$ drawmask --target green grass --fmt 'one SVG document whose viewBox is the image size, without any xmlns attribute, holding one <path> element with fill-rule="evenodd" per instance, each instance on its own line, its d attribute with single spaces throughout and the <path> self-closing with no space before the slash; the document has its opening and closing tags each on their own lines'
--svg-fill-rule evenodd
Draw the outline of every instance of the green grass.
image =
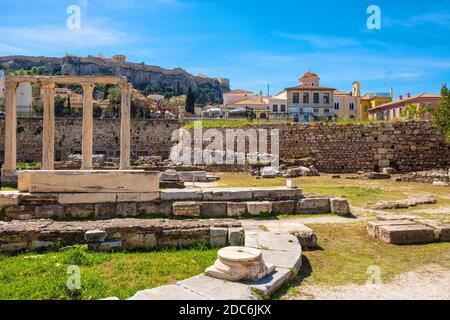
<svg viewBox="0 0 450 320">
<path fill-rule="evenodd" d="M 203 272 L 205 268 L 213 264 L 217 256 L 217 249 L 198 248 L 164 251 L 140 252 L 92 253 L 82 248 L 75 248 L 64 251 L 46 253 L 42 255 L 30 254 L 22 254 L 15 256 L 0 255 L 0 299 L 24 299 L 28 300 L 55 299 L 99 299 L 111 296 L 116 296 L 122 299 L 128 298 L 140 290 L 173 283 L 180 280 L 188 278 Z M 67 268 L 71 265 L 78 265 L 81 270 L 81 290 L 69 291 L 66 285 L 68 277 Z"/>
<path fill-rule="evenodd" d="M 301 272 L 298 277 L 294 280 L 280 292 L 278 297 L 288 293 L 286 297 L 290 298 L 301 293 L 301 284 L 336 286 L 351 283 L 361 285 L 367 281 L 368 277 L 367 270 L 369 266 L 374 265 L 381 267 L 381 278 L 383 283 L 388 283 L 397 275 L 414 270 L 428 264 L 436 264 L 450 268 L 450 243 L 434 243 L 430 244 L 401 246 L 383 243 L 369 237 L 363 223 L 355 223 L 353 224 L 314 224 L 308 225 L 316 232 L 321 250 L 303 252 L 304 258 Z"/>
<path fill-rule="evenodd" d="M 2 187 L 0 190 L 1 191 L 16 191 L 17 189 L 9 187 Z"/>
<path fill-rule="evenodd" d="M 41 162 L 34 162 L 28 163 L 24 162 L 20 162 L 16 164 L 17 171 L 18 170 L 39 170 L 41 167 Z"/>
</svg>

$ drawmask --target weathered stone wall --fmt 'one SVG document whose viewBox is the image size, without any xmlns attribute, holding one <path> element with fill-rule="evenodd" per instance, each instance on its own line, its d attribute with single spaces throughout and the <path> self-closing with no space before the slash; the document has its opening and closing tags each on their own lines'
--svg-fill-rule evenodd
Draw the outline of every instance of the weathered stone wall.
<svg viewBox="0 0 450 320">
<path fill-rule="evenodd" d="M 344 172 L 355 172 L 361 170 L 371 171 L 390 166 L 401 172 L 418 171 L 450 167 L 450 147 L 432 122 L 422 121 L 418 122 L 407 122 L 375 123 L 362 125 L 318 124 L 274 124 L 240 127 L 235 129 L 269 129 L 280 129 L 280 158 L 301 158 L 312 157 L 316 159 L 318 169 L 323 172 L 335 173 Z M 222 132 L 225 140 L 225 128 L 219 128 Z M 268 152 L 270 153 L 270 130 Z"/>
<path fill-rule="evenodd" d="M 132 158 L 148 155 L 158 155 L 168 158 L 170 150 L 172 131 L 178 129 L 178 123 L 175 121 L 149 121 L 132 119 L 131 130 L 131 148 Z M 25 118 L 18 119 L 17 130 L 17 161 L 41 161 L 42 155 L 42 119 L 36 119 Z M 82 119 L 69 119 L 57 118 L 55 122 L 55 160 L 65 160 L 69 154 L 77 153 L 81 153 Z M 105 154 L 109 157 L 119 157 L 120 153 L 120 119 L 110 120 L 96 120 L 94 122 L 94 144 L 93 148 L 95 154 Z M 4 119 L 0 119 L 0 158 L 3 159 L 4 141 Z"/>
</svg>

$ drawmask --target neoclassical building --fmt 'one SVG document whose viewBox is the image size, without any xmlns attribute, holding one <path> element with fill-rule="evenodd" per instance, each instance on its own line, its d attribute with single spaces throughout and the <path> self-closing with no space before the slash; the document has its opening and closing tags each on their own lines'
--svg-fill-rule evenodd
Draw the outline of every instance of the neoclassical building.
<svg viewBox="0 0 450 320">
<path fill-rule="evenodd" d="M 300 78 L 298 86 L 287 88 L 285 89 L 287 96 L 287 106 L 289 115 L 292 120 L 297 122 L 302 121 L 332 120 L 333 118 L 333 111 L 334 101 L 333 94 L 336 89 L 334 88 L 320 87 L 320 79 L 318 75 L 309 71 Z"/>
<path fill-rule="evenodd" d="M 352 91 L 350 92 L 335 91 L 333 95 L 334 100 L 333 107 L 333 113 L 337 118 L 348 119 L 352 120 L 361 118 L 359 113 L 360 109 L 361 93 L 360 84 L 359 80 L 352 83 Z"/>
</svg>

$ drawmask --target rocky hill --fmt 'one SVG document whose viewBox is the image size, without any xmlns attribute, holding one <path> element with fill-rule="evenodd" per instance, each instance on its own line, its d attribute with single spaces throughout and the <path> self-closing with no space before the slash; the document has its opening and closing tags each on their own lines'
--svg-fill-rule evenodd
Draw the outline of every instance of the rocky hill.
<svg viewBox="0 0 450 320">
<path fill-rule="evenodd" d="M 194 90 L 199 99 L 198 102 L 221 102 L 223 92 L 229 91 L 229 83 L 228 79 L 222 78 L 210 78 L 203 75 L 195 76 L 180 68 L 176 68 L 171 70 L 149 65 L 127 62 L 124 56 L 115 56 L 111 58 L 106 58 L 102 56 L 94 57 L 95 56 L 81 57 L 69 55 L 62 58 L 46 57 L 18 56 L 10 56 L 0 57 L 0 68 L 14 71 L 22 69 L 29 70 L 33 68 L 45 67 L 43 74 L 48 75 L 118 75 L 127 77 L 134 87 L 140 90 L 146 94 L 155 93 L 174 95 L 186 94 L 190 85 Z"/>
</svg>

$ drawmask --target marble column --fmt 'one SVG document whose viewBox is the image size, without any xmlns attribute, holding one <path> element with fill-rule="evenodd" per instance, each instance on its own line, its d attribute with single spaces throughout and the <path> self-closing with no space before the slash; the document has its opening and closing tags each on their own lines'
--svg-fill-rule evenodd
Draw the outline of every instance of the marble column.
<svg viewBox="0 0 450 320">
<path fill-rule="evenodd" d="M 42 87 L 43 87 L 44 98 L 43 117 L 43 137 L 42 160 L 42 170 L 54 170 L 54 158 L 55 120 L 55 107 L 54 103 L 55 93 L 55 83 L 44 83 Z"/>
<path fill-rule="evenodd" d="M 126 170 L 130 169 L 130 157 L 131 149 L 130 145 L 131 141 L 131 117 L 130 113 L 131 105 L 131 87 L 128 83 L 127 85 L 121 85 L 121 127 L 120 160 L 120 170 Z"/>
<path fill-rule="evenodd" d="M 17 82 L 6 81 L 5 86 L 5 102 L 4 100 L 5 108 L 5 136 L 4 159 L 4 164 L 2 168 L 2 171 L 5 176 L 15 175 L 16 171 L 16 144 L 17 122 L 16 99 L 16 94 L 18 86 Z"/>
<path fill-rule="evenodd" d="M 89 83 L 82 83 L 83 91 L 83 111 L 82 134 L 82 170 L 92 170 L 93 166 L 92 164 L 93 146 L 93 95 L 94 83 L 89 82 Z"/>
</svg>

